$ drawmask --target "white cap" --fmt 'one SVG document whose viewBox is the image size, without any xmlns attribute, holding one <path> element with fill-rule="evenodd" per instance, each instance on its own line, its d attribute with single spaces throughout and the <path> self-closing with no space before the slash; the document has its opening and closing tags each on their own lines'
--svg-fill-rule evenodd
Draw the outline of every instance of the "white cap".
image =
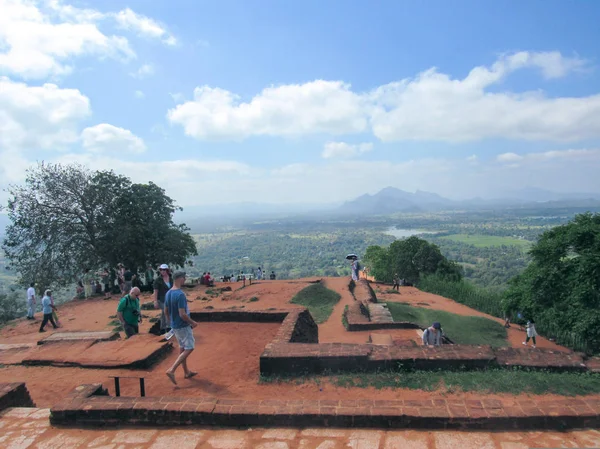
<svg viewBox="0 0 600 449">
<path fill-rule="evenodd" d="M 169 269 L 169 266 L 167 264 L 163 264 L 159 266 L 159 269 Z"/>
</svg>

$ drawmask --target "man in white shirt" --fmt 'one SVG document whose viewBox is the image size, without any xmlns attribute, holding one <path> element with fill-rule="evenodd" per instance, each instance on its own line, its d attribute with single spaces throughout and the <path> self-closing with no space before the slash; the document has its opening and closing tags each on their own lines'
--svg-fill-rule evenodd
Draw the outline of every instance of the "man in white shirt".
<svg viewBox="0 0 600 449">
<path fill-rule="evenodd" d="M 27 302 L 28 308 L 27 319 L 34 319 L 35 307 L 36 302 L 35 301 L 35 283 L 32 282 L 27 290 Z"/>
</svg>

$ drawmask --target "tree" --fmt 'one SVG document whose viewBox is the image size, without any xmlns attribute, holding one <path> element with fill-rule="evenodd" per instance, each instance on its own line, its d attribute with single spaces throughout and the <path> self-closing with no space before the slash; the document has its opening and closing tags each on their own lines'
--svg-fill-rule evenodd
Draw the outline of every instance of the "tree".
<svg viewBox="0 0 600 449">
<path fill-rule="evenodd" d="M 406 239 L 393 241 L 387 249 L 377 246 L 368 247 L 365 256 L 365 262 L 370 268 L 376 279 L 386 282 L 390 282 L 396 273 L 402 278 L 414 283 L 418 282 L 422 275 L 431 274 L 437 274 L 453 281 L 462 280 L 462 270 L 459 265 L 446 259 L 441 253 L 437 246 L 415 236 Z"/>
<path fill-rule="evenodd" d="M 503 307 L 509 313 L 522 312 L 526 319 L 534 318 L 539 329 L 555 336 L 569 334 L 585 342 L 588 347 L 596 352 L 600 349 L 600 214 L 587 213 L 576 216 L 571 222 L 544 232 L 530 251 L 532 261 L 522 274 L 512 280 L 503 300 Z"/>
<path fill-rule="evenodd" d="M 123 262 L 132 269 L 144 267 L 146 263 L 167 263 L 183 266 L 188 257 L 196 254 L 195 244 L 185 225 L 173 224 L 172 217 L 177 207 L 161 188 L 153 184 L 132 184 L 130 180 L 111 171 L 91 171 L 80 165 L 42 164 L 28 170 L 24 186 L 9 186 L 8 216 L 11 222 L 7 228 L 2 247 L 13 267 L 19 273 L 22 285 L 34 281 L 45 286 L 61 287 L 70 284 L 88 267 L 92 269 Z"/>
</svg>

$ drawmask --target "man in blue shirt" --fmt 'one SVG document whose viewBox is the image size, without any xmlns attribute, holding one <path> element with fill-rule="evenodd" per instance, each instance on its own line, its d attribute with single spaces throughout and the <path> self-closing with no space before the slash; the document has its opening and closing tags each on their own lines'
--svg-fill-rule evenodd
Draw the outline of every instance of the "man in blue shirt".
<svg viewBox="0 0 600 449">
<path fill-rule="evenodd" d="M 175 371 L 179 365 L 183 365 L 184 374 L 184 378 L 188 379 L 198 374 L 189 370 L 187 364 L 187 359 L 195 347 L 195 341 L 192 329 L 198 325 L 189 317 L 189 309 L 185 293 L 181 290 L 186 278 L 186 273 L 183 271 L 176 271 L 173 276 L 173 287 L 167 292 L 165 300 L 165 315 L 167 322 L 170 322 L 172 330 L 180 346 L 180 354 L 171 368 L 167 370 L 166 374 L 173 384 L 177 385 L 175 378 Z"/>
<path fill-rule="evenodd" d="M 56 323 L 53 318 L 52 312 L 55 308 L 52 302 L 51 296 L 52 294 L 51 290 L 46 290 L 43 298 L 42 299 L 43 320 L 40 327 L 39 332 L 45 332 L 44 328 L 46 324 L 50 321 L 55 330 L 58 327 Z"/>
</svg>

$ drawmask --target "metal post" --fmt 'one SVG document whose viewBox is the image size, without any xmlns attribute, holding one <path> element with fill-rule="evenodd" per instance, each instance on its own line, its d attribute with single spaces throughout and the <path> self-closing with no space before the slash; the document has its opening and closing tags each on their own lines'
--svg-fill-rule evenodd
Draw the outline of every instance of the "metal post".
<svg viewBox="0 0 600 449">
<path fill-rule="evenodd" d="M 139 379 L 140 383 L 140 391 L 141 397 L 145 397 L 145 382 L 144 378 L 141 378 Z"/>
<path fill-rule="evenodd" d="M 118 398 L 120 395 L 120 386 L 119 377 L 114 376 L 115 386 L 115 393 Z"/>
</svg>

